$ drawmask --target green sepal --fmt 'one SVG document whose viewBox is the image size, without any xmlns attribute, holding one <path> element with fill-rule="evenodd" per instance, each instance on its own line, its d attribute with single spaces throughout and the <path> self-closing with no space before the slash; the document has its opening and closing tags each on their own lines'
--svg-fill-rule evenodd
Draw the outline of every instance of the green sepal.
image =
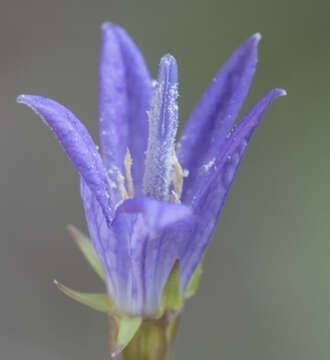
<svg viewBox="0 0 330 360">
<path fill-rule="evenodd" d="M 117 360 L 170 360 L 170 356 L 179 322 L 180 316 L 179 312 L 166 312 L 161 318 L 155 319 L 149 319 L 142 321 L 141 325 L 131 340 L 122 351 L 115 352 L 112 356 Z M 110 317 L 110 347 L 116 349 L 117 347 L 116 338 L 117 340 L 118 325 Z"/>
<path fill-rule="evenodd" d="M 86 236 L 75 227 L 72 225 L 68 225 L 68 230 L 71 236 L 86 259 L 93 269 L 99 276 L 103 281 L 105 278 L 103 269 L 101 264 L 96 253 L 92 244 L 88 237 Z"/>
<path fill-rule="evenodd" d="M 67 287 L 55 280 L 54 282 L 58 289 L 68 296 L 74 300 L 83 304 L 95 310 L 107 313 L 112 315 L 116 313 L 111 300 L 107 294 L 89 293 L 84 293 L 78 292 L 68 287 Z"/>
<path fill-rule="evenodd" d="M 202 273 L 203 259 L 202 260 L 197 267 L 194 272 L 188 284 L 184 295 L 184 299 L 188 299 L 195 295 L 198 289 Z"/>
<path fill-rule="evenodd" d="M 175 264 L 174 264 L 166 283 L 163 290 L 162 299 L 161 311 L 160 316 L 167 310 L 179 310 L 182 305 L 181 293 L 180 280 L 180 265 L 179 260 L 176 260 Z"/>
<path fill-rule="evenodd" d="M 117 355 L 123 351 L 125 347 L 129 344 L 139 329 L 142 323 L 142 318 L 140 317 L 116 317 L 118 329 L 118 333 L 116 341 L 116 348 L 115 352 L 112 353 L 112 358 L 116 357 Z"/>
</svg>

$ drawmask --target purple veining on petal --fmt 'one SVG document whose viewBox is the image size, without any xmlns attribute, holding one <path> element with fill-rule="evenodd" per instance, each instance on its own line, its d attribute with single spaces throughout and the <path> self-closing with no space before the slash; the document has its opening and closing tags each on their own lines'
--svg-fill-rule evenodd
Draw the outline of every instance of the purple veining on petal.
<svg viewBox="0 0 330 360">
<path fill-rule="evenodd" d="M 162 290 L 165 284 L 169 274 L 176 260 L 179 256 L 179 242 L 181 239 L 175 231 L 179 228 L 184 231 L 191 226 L 193 219 L 193 215 L 191 209 L 183 205 L 146 198 L 136 198 L 127 200 L 118 208 L 116 217 L 114 221 L 131 218 L 135 213 L 133 230 L 130 235 L 131 253 L 132 268 L 134 275 L 134 279 L 133 283 L 138 285 L 135 287 L 140 290 L 136 295 L 140 300 L 139 304 L 143 303 L 143 309 L 142 311 L 145 316 L 151 316 L 156 314 L 160 307 L 162 295 Z M 121 303 L 126 300 L 122 299 Z M 122 233 L 119 229 L 118 233 Z"/>
<path fill-rule="evenodd" d="M 101 145 L 104 159 L 102 160 L 88 131 L 69 110 L 52 100 L 30 95 L 23 95 L 17 99 L 32 108 L 53 131 L 80 174 L 82 199 L 91 240 L 104 270 L 107 289 L 118 310 L 126 314 L 147 317 L 155 316 L 160 309 L 163 289 L 176 259 L 180 261 L 180 270 L 182 295 L 214 231 L 215 225 L 251 137 L 261 120 L 263 114 L 274 98 L 285 94 L 284 90 L 278 89 L 272 90 L 253 107 L 230 133 L 250 86 L 257 61 L 257 44 L 261 35 L 256 34 L 243 44 L 221 69 L 193 113 L 184 131 L 177 149 L 179 161 L 184 169 L 189 171 L 189 176 L 183 180 L 182 206 L 180 199 L 182 180 L 182 171 L 176 159 L 174 143 L 178 124 L 177 90 L 178 84 L 177 63 L 171 55 L 165 55 L 161 60 L 158 79 L 154 88 L 142 55 L 132 40 L 121 27 L 108 23 L 103 25 L 99 77 L 99 105 Z M 128 148 L 133 159 L 132 170 L 131 162 L 127 153 Z M 177 197 L 172 197 L 173 187 Z"/>
<path fill-rule="evenodd" d="M 110 229 L 107 225 L 98 203 L 82 179 L 81 181 L 81 194 L 84 202 L 85 212 L 91 238 L 95 249 L 104 269 L 108 290 L 118 309 L 123 312 L 133 315 L 151 316 L 156 314 L 160 306 L 162 291 L 172 267 L 178 256 L 177 238 L 174 233 L 171 237 L 161 236 L 165 232 L 169 233 L 172 226 L 181 223 L 191 224 L 192 218 L 191 209 L 179 204 L 158 201 L 153 199 L 140 197 L 124 201 L 118 208 Z M 157 264 L 157 253 L 161 261 Z"/>
<path fill-rule="evenodd" d="M 189 175 L 185 180 L 185 185 L 183 190 L 182 199 L 184 203 L 190 203 L 194 193 L 195 183 L 198 179 L 198 170 L 204 165 L 210 164 L 218 155 L 228 133 L 233 125 L 250 87 L 257 63 L 257 46 L 261 37 L 260 34 L 255 34 L 236 50 L 229 60 L 220 70 L 196 107 L 183 132 L 177 148 L 177 152 L 178 158 L 183 168 L 189 170 Z"/>
<path fill-rule="evenodd" d="M 110 271 L 111 267 L 115 267 L 116 259 L 112 251 L 108 249 L 113 245 L 116 240 L 108 227 L 102 210 L 94 194 L 91 192 L 84 179 L 80 176 L 80 191 L 82 200 L 84 207 L 86 220 L 90 236 L 95 250 L 103 267 L 107 284 L 108 290 L 110 294 L 115 294 L 117 290 L 117 284 L 115 280 L 111 275 L 114 271 Z"/>
<path fill-rule="evenodd" d="M 22 95 L 17 98 L 17 102 L 22 103 L 28 106 L 37 113 L 53 132 L 82 177 L 84 178 L 88 186 L 95 195 L 99 203 L 108 222 L 111 220 L 112 213 L 114 205 L 110 196 L 110 191 L 108 179 L 103 163 L 95 144 L 84 125 L 75 117 L 73 113 L 60 104 L 52 100 L 38 96 L 32 95 Z"/>
<path fill-rule="evenodd" d="M 101 147 L 105 164 L 113 183 L 117 183 L 117 169 L 124 175 L 124 159 L 128 148 L 132 154 L 133 160 L 132 172 L 136 194 L 142 194 L 142 183 L 144 168 L 144 153 L 147 147 L 148 128 L 147 113 L 150 108 L 152 93 L 152 80 L 144 60 L 143 56 L 125 30 L 118 26 L 110 23 L 105 23 L 102 28 L 102 41 L 99 71 L 99 116 Z"/>
</svg>

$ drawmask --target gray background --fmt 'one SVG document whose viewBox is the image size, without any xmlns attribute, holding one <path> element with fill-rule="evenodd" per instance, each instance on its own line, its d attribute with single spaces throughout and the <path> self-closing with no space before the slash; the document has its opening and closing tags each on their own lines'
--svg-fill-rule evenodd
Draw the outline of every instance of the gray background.
<svg viewBox="0 0 330 360">
<path fill-rule="evenodd" d="M 269 1 L 261 0 L 188 0 L 90 1 L 0 0 L 0 187 L 1 191 L 0 214 L 0 358 L 6 360 L 29 359 L 94 360 L 107 358 L 107 322 L 104 316 L 75 303 L 57 291 L 51 282 L 55 278 L 77 289 L 88 291 L 101 290 L 102 284 L 84 262 L 65 230 L 67 222 L 86 230 L 79 194 L 78 179 L 73 167 L 48 130 L 30 110 L 15 103 L 16 94 L 35 93 L 56 99 L 76 113 L 97 139 L 97 70 L 101 23 L 108 20 L 121 24 L 130 32 L 144 53 L 152 73 L 156 74 L 159 58 L 168 51 L 176 56 L 180 67 L 180 119 L 183 124 L 214 74 L 239 44 L 257 31 L 263 34 L 257 71 L 253 86 L 243 110 L 247 109 L 272 87 L 284 87 L 290 96 L 277 100 L 266 115 L 251 144 L 228 199 L 207 255 L 203 279 L 199 294 L 187 304 L 175 350 L 175 359 L 209 359 L 328 360 L 330 355 L 330 270 L 329 183 L 330 179 L 329 112 L 330 84 L 329 5 L 326 1 L 288 0 Z"/>
</svg>

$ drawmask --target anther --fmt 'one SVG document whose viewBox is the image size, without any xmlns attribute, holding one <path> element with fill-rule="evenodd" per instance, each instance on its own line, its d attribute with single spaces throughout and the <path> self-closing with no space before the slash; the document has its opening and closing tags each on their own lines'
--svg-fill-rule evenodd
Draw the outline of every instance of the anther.
<svg viewBox="0 0 330 360">
<path fill-rule="evenodd" d="M 174 154 L 174 179 L 173 178 L 174 191 L 173 189 L 171 200 L 174 202 L 180 202 L 181 192 L 182 194 L 183 180 L 183 171 L 181 166 L 176 156 L 175 151 Z"/>
<path fill-rule="evenodd" d="M 118 169 L 118 178 L 119 188 L 121 192 L 122 198 L 122 200 L 125 200 L 129 198 L 125 185 L 125 178 Z"/>
<path fill-rule="evenodd" d="M 126 174 L 126 178 L 128 187 L 128 192 L 130 198 L 134 197 L 134 186 L 131 172 L 132 160 L 131 154 L 128 148 L 127 149 L 125 159 L 124 161 Z"/>
</svg>

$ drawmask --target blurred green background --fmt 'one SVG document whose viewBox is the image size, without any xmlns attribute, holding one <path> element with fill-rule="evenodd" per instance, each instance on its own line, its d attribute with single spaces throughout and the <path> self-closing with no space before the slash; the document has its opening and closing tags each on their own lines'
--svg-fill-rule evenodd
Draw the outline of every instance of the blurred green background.
<svg viewBox="0 0 330 360">
<path fill-rule="evenodd" d="M 328 360 L 330 356 L 330 265 L 329 184 L 330 180 L 329 111 L 330 88 L 329 3 L 325 1 L 289 0 L 206 0 L 202 1 L 114 0 L 86 1 L 0 0 L 0 153 L 1 175 L 0 230 L 0 358 L 8 360 L 24 359 L 73 360 L 108 359 L 107 322 L 104 316 L 75 303 L 57 291 L 51 282 L 55 278 L 74 288 L 86 291 L 102 290 L 102 285 L 85 263 L 66 232 L 65 225 L 71 223 L 86 229 L 79 193 L 78 178 L 73 167 L 48 130 L 30 110 L 15 103 L 16 94 L 33 93 L 56 99 L 76 113 L 97 139 L 97 71 L 101 22 L 112 21 L 126 27 L 141 49 L 154 76 L 161 56 L 168 51 L 177 57 L 180 70 L 180 119 L 183 124 L 217 70 L 240 44 L 255 32 L 262 32 L 257 72 L 251 91 L 243 110 L 247 109 L 272 87 L 286 88 L 289 96 L 277 100 L 267 113 L 250 146 L 229 196 L 207 255 L 202 284 L 198 295 L 187 304 L 175 350 L 175 359 L 270 360 Z"/>
</svg>

